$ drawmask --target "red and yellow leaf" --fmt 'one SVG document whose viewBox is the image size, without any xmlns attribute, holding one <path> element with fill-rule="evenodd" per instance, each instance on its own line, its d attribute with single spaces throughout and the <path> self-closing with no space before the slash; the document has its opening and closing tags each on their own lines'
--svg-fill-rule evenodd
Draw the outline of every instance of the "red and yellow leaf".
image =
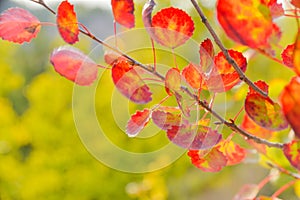
<svg viewBox="0 0 300 200">
<path fill-rule="evenodd" d="M 62 2 L 61 3 L 58 8 L 57 15 L 57 26 L 60 34 L 64 41 L 70 44 L 72 44 L 76 43 L 79 39 L 78 40 L 79 30 L 78 23 L 75 11 L 74 10 L 74 6 L 70 4 L 67 0 L 66 0 Z"/>
<path fill-rule="evenodd" d="M 151 97 L 152 93 L 151 93 L 149 88 L 144 82 L 138 74 L 133 65 L 132 65 L 127 61 L 123 58 L 120 58 L 119 60 L 113 63 L 112 71 L 112 75 L 113 81 L 118 90 L 126 97 L 132 101 L 138 104 L 145 104 L 151 101 L 152 99 Z"/>
<path fill-rule="evenodd" d="M 40 21 L 28 11 L 21 8 L 11 8 L 3 12 L 0 16 L 0 37 L 4 40 L 21 44 L 25 42 L 29 42 L 34 38 L 36 37 L 40 30 L 41 26 Z"/>
<path fill-rule="evenodd" d="M 167 131 L 167 135 L 170 141 L 179 146 L 188 149 L 192 150 L 207 149 L 211 148 L 217 144 L 218 144 L 222 137 L 222 135 L 208 127 L 205 126 L 187 125 L 184 124 L 180 126 L 173 126 L 169 129 Z"/>
<path fill-rule="evenodd" d="M 164 130 L 166 130 L 172 127 L 173 126 L 179 126 L 181 122 L 181 114 L 179 109 L 171 110 L 168 109 L 168 107 L 161 107 L 161 108 L 152 112 L 152 121 L 160 128 Z"/>
<path fill-rule="evenodd" d="M 135 26 L 134 9 L 134 4 L 133 0 L 111 0 L 112 9 L 115 21 L 124 26 L 128 28 L 132 28 Z"/>
<path fill-rule="evenodd" d="M 291 164 L 293 166 L 299 170 L 300 170 L 300 141 L 295 141 L 295 140 L 290 143 L 286 144 L 284 144 L 283 150 L 284 154 Z"/>
<path fill-rule="evenodd" d="M 170 96 L 177 92 L 179 92 L 181 88 L 181 75 L 179 69 L 175 68 L 170 68 L 166 74 L 165 79 L 165 88 L 167 92 Z"/>
<path fill-rule="evenodd" d="M 279 3 L 278 5 L 277 0 L 270 0 L 268 4 L 269 10 L 270 8 L 271 15 L 273 19 L 284 15 L 284 10 L 281 3 Z"/>
<path fill-rule="evenodd" d="M 202 42 L 200 46 L 199 55 L 200 53 L 200 62 L 201 72 L 208 73 L 212 69 L 214 62 L 213 63 L 214 53 L 215 55 L 213 45 L 210 39 L 207 38 L 207 39 Z"/>
<path fill-rule="evenodd" d="M 278 131 L 276 130 L 281 130 L 287 128 L 288 124 L 284 117 L 283 113 L 282 113 L 280 105 L 278 103 L 274 103 L 270 98 L 266 98 L 262 96 L 251 88 L 250 87 L 250 91 L 249 91 L 245 100 L 245 110 L 249 117 L 257 124 L 269 130 Z M 261 81 L 259 81 L 255 83 L 255 84 L 264 91 L 267 92 L 268 88 L 268 86 L 265 82 Z"/>
<path fill-rule="evenodd" d="M 199 89 L 202 88 L 203 84 L 202 82 L 203 82 L 201 73 L 199 71 L 200 69 L 192 63 L 189 64 L 189 65 L 185 67 L 182 71 L 182 75 L 185 79 L 188 84 L 193 88 L 195 89 Z"/>
<path fill-rule="evenodd" d="M 188 155 L 191 159 L 192 164 L 203 171 L 208 172 L 217 172 L 221 170 L 222 168 L 226 166 L 227 162 L 226 156 L 217 148 L 215 147 L 210 150 L 189 150 Z"/>
<path fill-rule="evenodd" d="M 53 51 L 50 57 L 50 61 L 54 67 L 57 72 L 61 75 L 70 80 L 73 81 L 79 85 L 83 85 L 84 86 L 89 85 L 93 83 L 97 77 L 98 69 L 98 65 L 92 60 L 87 56 L 85 55 L 79 50 L 73 47 L 67 46 L 63 46 Z"/>
<path fill-rule="evenodd" d="M 293 58 L 293 54 L 295 45 L 294 44 L 290 44 L 292 45 L 289 45 L 285 48 L 281 54 L 282 60 L 285 65 L 291 68 L 294 68 Z"/>
<path fill-rule="evenodd" d="M 283 112 L 287 120 L 293 129 L 297 137 L 300 138 L 300 125 L 299 121 L 300 117 L 300 92 L 299 94 L 300 88 L 300 78 L 298 77 L 294 77 L 291 81 L 284 89 L 280 97 L 281 104 L 282 106 Z"/>
<path fill-rule="evenodd" d="M 151 113 L 152 112 L 148 109 L 145 109 L 141 111 L 138 111 L 134 114 L 131 117 L 127 124 L 126 131 L 127 135 L 130 137 L 135 137 L 148 123 L 150 119 Z"/>
<path fill-rule="evenodd" d="M 219 22 L 226 33 L 229 37 L 235 41 L 248 46 L 252 48 L 258 49 L 262 49 L 266 51 L 270 50 L 270 43 L 274 38 L 278 40 L 280 36 L 280 32 L 277 26 L 272 22 L 272 18 L 270 9 L 268 6 L 266 1 L 258 0 L 218 0 L 217 5 L 217 17 Z"/>
<path fill-rule="evenodd" d="M 220 142 L 219 146 L 219 150 L 226 156 L 227 160 L 227 165 L 235 165 L 241 162 L 245 159 L 246 155 L 246 150 L 233 142 L 234 141 L 228 140 L 224 140 Z"/>
<path fill-rule="evenodd" d="M 166 47 L 175 48 L 183 44 L 193 35 L 194 27 L 194 23 L 190 16 L 184 11 L 176 8 L 171 7 L 163 9 L 157 13 L 153 16 L 152 21 L 153 32 L 152 36 L 155 41 Z"/>
<path fill-rule="evenodd" d="M 293 55 L 293 63 L 295 68 L 294 68 L 296 73 L 297 73 L 298 76 L 300 76 L 300 30 L 299 28 L 298 32 L 294 48 Z"/>
<path fill-rule="evenodd" d="M 224 55 L 222 51 L 214 57 L 214 63 L 215 65 L 207 76 L 206 84 L 208 89 L 215 92 L 224 92 L 229 90 L 240 82 L 239 76 L 238 74 L 233 67 L 229 64 Z M 235 60 L 237 64 L 243 72 L 245 72 L 247 67 L 247 63 L 246 59 L 243 55 L 243 54 L 237 51 L 231 50 L 229 50 L 229 55 Z"/>
</svg>

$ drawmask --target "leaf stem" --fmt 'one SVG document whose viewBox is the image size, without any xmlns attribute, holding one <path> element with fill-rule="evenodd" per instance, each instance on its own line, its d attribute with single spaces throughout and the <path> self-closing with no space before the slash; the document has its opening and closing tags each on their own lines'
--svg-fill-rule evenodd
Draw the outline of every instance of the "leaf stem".
<svg viewBox="0 0 300 200">
<path fill-rule="evenodd" d="M 232 57 L 229 55 L 228 51 L 224 46 L 214 30 L 208 21 L 206 17 L 196 1 L 197 0 L 191 0 L 192 3 L 200 17 L 202 21 L 202 22 L 206 27 L 214 39 L 215 42 L 219 47 L 223 53 L 225 57 L 228 62 L 235 70 L 239 75 L 240 80 L 244 81 L 244 82 L 261 95 L 266 98 L 268 98 L 268 95 L 258 87 L 251 81 L 249 80 Z"/>
<path fill-rule="evenodd" d="M 294 180 L 284 185 L 274 193 L 271 197 L 271 199 L 275 199 L 276 198 L 283 192 L 290 187 L 295 184 L 296 180 Z"/>
</svg>

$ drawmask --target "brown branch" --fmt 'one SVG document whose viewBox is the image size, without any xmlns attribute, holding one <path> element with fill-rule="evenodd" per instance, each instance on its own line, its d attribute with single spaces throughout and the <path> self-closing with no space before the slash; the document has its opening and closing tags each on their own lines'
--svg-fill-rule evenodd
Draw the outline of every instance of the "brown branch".
<svg viewBox="0 0 300 200">
<path fill-rule="evenodd" d="M 217 113 L 213 110 L 212 110 L 208 104 L 203 101 L 199 100 L 197 95 L 195 95 L 187 88 L 183 86 L 181 86 L 181 90 L 185 92 L 198 103 L 198 104 L 209 112 L 223 124 L 230 128 L 234 131 L 247 138 L 248 139 L 255 141 L 257 143 L 264 144 L 270 147 L 278 148 L 282 149 L 283 148 L 283 144 L 279 143 L 274 143 L 257 137 L 251 134 L 240 128 L 235 124 L 233 120 L 228 121 L 223 118 Z M 115 48 L 106 43 L 89 32 L 85 26 L 84 30 L 80 29 L 80 32 L 85 35 L 102 45 L 106 47 L 124 57 L 128 59 L 132 64 L 140 67 L 145 70 L 149 72 L 163 81 L 165 81 L 165 77 L 156 71 L 154 67 L 150 66 L 147 66 L 139 62 Z M 44 3 L 40 3 L 35 1 L 32 1 L 38 3 L 54 14 L 56 13 L 51 9 Z"/>
<path fill-rule="evenodd" d="M 203 12 L 196 1 L 195 0 L 191 0 L 192 3 L 200 17 L 202 21 L 202 22 L 206 27 L 214 39 L 215 42 L 219 47 L 220 48 L 229 64 L 234 68 L 239 75 L 240 80 L 244 81 L 244 82 L 257 92 L 263 96 L 263 97 L 268 98 L 268 95 L 258 87 L 250 80 L 249 80 L 241 69 L 231 56 L 229 55 L 228 51 L 224 46 L 214 30 L 211 26 Z"/>
<path fill-rule="evenodd" d="M 276 164 L 269 162 L 267 162 L 267 165 L 270 167 L 278 170 L 282 173 L 292 177 L 296 179 L 300 179 L 300 174 L 296 173 L 294 173 L 281 167 Z"/>
</svg>

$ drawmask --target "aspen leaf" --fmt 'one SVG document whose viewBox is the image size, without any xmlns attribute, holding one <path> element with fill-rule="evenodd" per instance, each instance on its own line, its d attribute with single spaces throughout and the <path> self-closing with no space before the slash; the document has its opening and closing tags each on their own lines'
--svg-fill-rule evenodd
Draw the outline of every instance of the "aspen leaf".
<svg viewBox="0 0 300 200">
<path fill-rule="evenodd" d="M 127 135 L 130 137 L 134 137 L 146 126 L 150 119 L 151 113 L 152 112 L 148 109 L 145 109 L 141 111 L 138 111 L 134 114 L 131 117 L 127 124 L 126 131 Z"/>
<path fill-rule="evenodd" d="M 203 82 L 202 76 L 200 72 L 199 73 L 199 68 L 198 68 L 192 63 L 189 64 L 189 65 L 185 67 L 182 71 L 182 75 L 185 79 L 188 84 L 193 88 L 195 89 L 199 89 L 202 88 L 203 84 L 202 82 Z"/>
<path fill-rule="evenodd" d="M 293 58 L 293 54 L 295 45 L 294 44 L 290 44 L 292 45 L 289 45 L 285 48 L 281 54 L 282 60 L 285 65 L 290 68 L 294 68 Z"/>
<path fill-rule="evenodd" d="M 175 93 L 180 91 L 181 87 L 181 78 L 180 71 L 176 68 L 172 68 L 170 69 L 169 69 L 165 77 L 165 88 L 167 92 L 169 95 L 173 95 Z"/>
<path fill-rule="evenodd" d="M 159 109 L 152 112 L 152 121 L 160 128 L 164 130 L 166 130 L 172 127 L 173 126 L 179 126 L 181 122 L 181 116 L 180 111 L 178 108 L 174 108 L 170 109 L 169 107 L 160 107 Z"/>
<path fill-rule="evenodd" d="M 134 4 L 133 0 L 111 0 L 112 9 L 115 21 L 128 28 L 133 28 L 135 25 L 134 10 Z"/>
<path fill-rule="evenodd" d="M 300 170 L 300 142 L 295 140 L 290 143 L 286 144 L 284 144 L 283 150 L 284 154 L 289 161 L 296 169 Z"/>
</svg>

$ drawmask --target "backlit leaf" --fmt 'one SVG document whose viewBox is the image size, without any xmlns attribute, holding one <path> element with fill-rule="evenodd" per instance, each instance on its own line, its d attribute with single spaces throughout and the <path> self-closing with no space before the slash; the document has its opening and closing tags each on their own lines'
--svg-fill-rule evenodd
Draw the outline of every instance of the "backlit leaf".
<svg viewBox="0 0 300 200">
<path fill-rule="evenodd" d="M 134 4 L 133 0 L 111 0 L 112 9 L 115 21 L 128 28 L 132 28 L 135 26 L 134 11 Z"/>
<path fill-rule="evenodd" d="M 226 156 L 227 160 L 227 165 L 233 165 L 237 164 L 241 162 L 245 159 L 246 155 L 246 150 L 233 142 L 234 141 L 228 140 L 224 140 L 220 142 L 219 147 L 220 145 L 219 150 Z"/>
<path fill-rule="evenodd" d="M 190 125 L 186 125 L 184 124 L 180 126 L 173 126 L 169 129 L 167 131 L 167 135 L 170 141 L 179 146 L 187 149 L 194 150 L 203 149 L 207 149 L 211 148 L 221 141 L 222 135 L 208 127 L 204 126 Z"/>
<path fill-rule="evenodd" d="M 78 38 L 79 32 L 78 23 L 75 11 L 74 10 L 74 6 L 70 4 L 67 0 L 66 0 L 62 2 L 61 3 L 58 8 L 56 22 L 57 20 L 57 26 L 60 34 L 64 41 L 70 44 L 74 44 L 75 43 L 79 40 Z"/>
<path fill-rule="evenodd" d="M 214 52 L 213 44 L 212 43 L 210 39 L 206 39 L 201 43 L 199 52 L 200 56 L 200 63 L 201 71 L 205 73 L 209 73 L 209 72 L 212 68 L 213 63 L 214 65 L 213 58 L 215 53 Z"/>
<path fill-rule="evenodd" d="M 183 44 L 193 35 L 194 27 L 194 23 L 190 16 L 184 11 L 176 8 L 171 7 L 163 9 L 154 15 L 152 19 L 153 35 L 155 40 L 162 45 L 171 48 L 175 48 Z"/>
<path fill-rule="evenodd" d="M 290 143 L 286 144 L 284 144 L 283 150 L 284 154 L 289 161 L 292 165 L 293 166 L 299 170 L 300 170 L 300 141 L 295 141 L 295 140 Z"/>
<path fill-rule="evenodd" d="M 57 72 L 61 75 L 72 81 L 73 81 L 79 85 L 83 85 L 84 86 L 92 84 L 97 77 L 98 69 L 98 65 L 92 60 L 87 56 L 85 55 L 79 50 L 73 47 L 69 46 L 64 46 L 59 48 L 58 48 L 53 51 L 50 57 L 50 61 L 54 67 Z"/>
<path fill-rule="evenodd" d="M 257 195 L 258 194 L 260 189 L 258 185 L 254 184 L 246 184 L 248 185 L 243 185 L 243 186 L 239 191 L 234 197 L 233 200 L 254 200 Z"/>
<path fill-rule="evenodd" d="M 291 0 L 291 2 L 295 7 L 300 8 L 300 0 Z"/>
<path fill-rule="evenodd" d="M 41 26 L 40 21 L 28 11 L 21 8 L 11 8 L 3 12 L 0 16 L 0 37 L 4 40 L 21 44 L 25 42 L 29 42 L 34 38 L 36 37 L 40 30 Z"/>
<path fill-rule="evenodd" d="M 224 92 L 229 90 L 240 82 L 239 76 L 238 74 L 233 67 L 229 64 L 224 55 L 223 52 L 218 53 L 214 58 L 214 63 L 215 65 L 207 76 L 206 84 L 209 90 L 211 90 L 215 92 Z M 243 54 L 237 51 L 231 50 L 229 50 L 229 55 L 235 60 L 237 64 L 243 72 L 245 72 L 247 67 L 247 63 L 246 59 L 243 55 Z"/>
<path fill-rule="evenodd" d="M 112 71 L 112 75 L 113 81 L 118 90 L 126 97 L 132 101 L 138 104 L 145 104 L 151 101 L 152 99 L 151 97 L 152 93 L 151 93 L 149 88 L 144 82 L 138 74 L 133 65 L 132 65 L 127 61 L 123 58 L 120 58 L 119 60 L 113 63 Z"/>
<path fill-rule="evenodd" d="M 298 77 L 293 77 L 291 81 L 284 89 L 281 95 L 280 99 L 283 111 L 286 118 L 289 123 L 293 129 L 297 137 L 300 138 L 300 125 L 299 121 L 300 117 L 300 78 Z"/>
<path fill-rule="evenodd" d="M 189 65 L 185 67 L 182 71 L 182 76 L 184 77 L 186 81 L 192 88 L 196 89 L 200 89 L 202 86 L 203 85 L 202 80 L 202 76 L 199 71 L 199 66 L 198 68 L 192 63 L 189 64 Z"/>
<path fill-rule="evenodd" d="M 282 60 L 285 65 L 291 68 L 294 68 L 293 59 L 293 54 L 295 45 L 294 44 L 290 44 L 292 45 L 289 45 L 285 48 L 281 54 Z"/>
<path fill-rule="evenodd" d="M 151 112 L 149 109 L 145 109 L 141 111 L 138 111 L 134 114 L 131 117 L 127 124 L 126 131 L 129 137 L 134 137 L 146 126 L 150 119 Z"/>
<path fill-rule="evenodd" d="M 180 71 L 176 68 L 172 68 L 170 69 L 169 69 L 165 77 L 165 88 L 167 92 L 169 95 L 173 95 L 175 93 L 180 91 L 181 87 L 181 78 Z"/>
<path fill-rule="evenodd" d="M 226 156 L 217 148 L 215 147 L 210 150 L 189 150 L 188 155 L 191 159 L 192 164 L 203 171 L 208 172 L 217 172 L 221 170 L 222 168 L 226 166 L 227 162 Z"/>
<path fill-rule="evenodd" d="M 282 113 L 280 105 L 278 103 L 274 103 L 270 98 L 266 98 L 262 96 L 251 88 L 250 87 L 250 91 L 249 91 L 245 100 L 245 110 L 249 117 L 257 124 L 267 129 L 276 131 L 277 130 L 281 130 L 287 128 L 288 124 L 284 117 L 283 113 Z M 255 83 L 255 84 L 264 91 L 267 92 L 268 88 L 268 86 L 265 82 L 261 81 L 259 81 Z"/>
<path fill-rule="evenodd" d="M 293 63 L 295 67 L 294 69 L 298 76 L 300 75 L 300 30 L 299 28 L 298 32 L 294 48 L 293 55 Z"/>
<path fill-rule="evenodd" d="M 273 19 L 284 15 L 284 10 L 281 3 L 277 3 L 277 0 L 270 0 L 268 4 L 269 10 L 270 8 L 271 15 Z"/>
<path fill-rule="evenodd" d="M 169 107 L 160 107 L 159 109 L 152 112 L 152 121 L 160 128 L 164 130 L 166 130 L 172 127 L 173 126 L 179 126 L 181 122 L 181 114 L 179 109 L 178 108 L 174 108 L 170 109 Z"/>
<path fill-rule="evenodd" d="M 235 41 L 248 46 L 252 48 L 264 49 L 266 51 L 270 51 L 270 42 L 274 40 L 274 38 L 278 40 L 280 36 L 280 32 L 277 26 L 272 22 L 272 18 L 270 9 L 265 1 L 257 0 L 218 0 L 217 5 L 217 17 L 219 22 L 226 33 L 229 37 Z"/>
</svg>

